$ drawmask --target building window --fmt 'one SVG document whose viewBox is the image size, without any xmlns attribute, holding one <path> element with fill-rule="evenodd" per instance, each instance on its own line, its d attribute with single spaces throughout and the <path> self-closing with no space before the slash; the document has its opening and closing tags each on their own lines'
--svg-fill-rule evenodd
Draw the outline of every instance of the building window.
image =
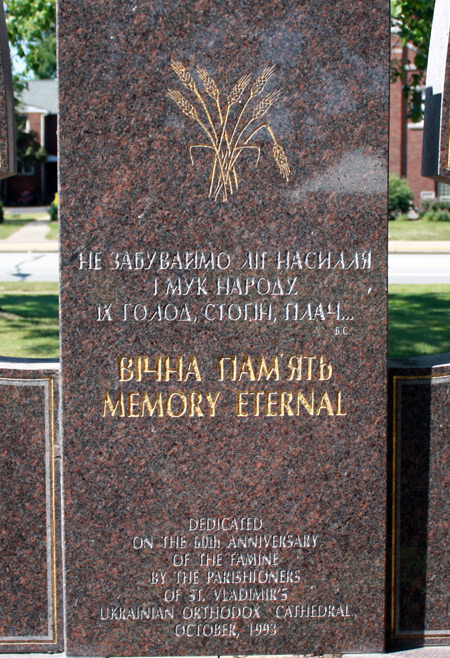
<svg viewBox="0 0 450 658">
<path fill-rule="evenodd" d="M 419 121 L 411 121 L 407 124 L 410 129 L 423 129 L 424 125 L 423 119 L 423 112 L 425 105 L 425 88 L 421 88 L 423 89 L 418 89 L 413 92 L 409 109 L 409 116 L 412 118 L 422 117 Z"/>
<path fill-rule="evenodd" d="M 32 166 L 27 167 L 23 164 L 18 163 L 18 167 L 17 170 L 17 175 L 24 175 L 31 176 L 35 174 L 35 169 L 34 165 Z"/>
<path fill-rule="evenodd" d="M 437 184 L 437 195 L 440 200 L 450 201 L 450 185 L 439 182 Z"/>
</svg>

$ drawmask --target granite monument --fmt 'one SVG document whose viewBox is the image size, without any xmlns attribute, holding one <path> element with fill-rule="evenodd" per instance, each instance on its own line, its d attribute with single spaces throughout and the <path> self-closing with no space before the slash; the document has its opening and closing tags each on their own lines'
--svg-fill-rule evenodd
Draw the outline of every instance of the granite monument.
<svg viewBox="0 0 450 658">
<path fill-rule="evenodd" d="M 59 375 L 56 364 L 1 358 L 0 363 L 0 418 L 2 430 L 0 434 L 1 540 L 0 568 L 1 578 L 0 653 L 36 653 L 62 651 L 64 647 L 62 604 L 62 570 L 59 419 L 58 411 Z"/>
<path fill-rule="evenodd" d="M 382 650 L 384 646 L 386 427 L 386 187 L 389 8 L 387 0 L 362 0 L 262 2 L 60 0 L 59 13 L 61 297 L 68 656 L 261 654 Z"/>
<path fill-rule="evenodd" d="M 450 477 L 448 466 L 448 442 L 450 375 L 449 353 L 436 356 L 392 361 L 389 372 L 392 431 L 391 497 L 390 578 L 391 582 L 389 622 L 391 647 L 449 645 L 450 631 L 448 620 L 449 604 L 449 584 L 448 529 L 450 524 L 448 498 L 448 488 Z"/>
</svg>

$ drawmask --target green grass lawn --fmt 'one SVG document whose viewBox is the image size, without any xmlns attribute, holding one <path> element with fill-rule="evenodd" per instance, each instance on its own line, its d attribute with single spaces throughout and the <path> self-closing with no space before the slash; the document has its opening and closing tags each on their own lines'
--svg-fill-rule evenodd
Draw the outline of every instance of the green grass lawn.
<svg viewBox="0 0 450 658">
<path fill-rule="evenodd" d="M 390 285 L 389 290 L 389 356 L 393 358 L 431 355 L 450 351 L 450 286 L 445 284 L 439 285 L 418 285 Z"/>
<path fill-rule="evenodd" d="M 46 237 L 47 240 L 58 240 L 59 230 L 59 224 L 56 220 L 56 222 L 50 222 L 49 226 L 49 230 L 45 237 Z"/>
<path fill-rule="evenodd" d="M 59 352 L 58 283 L 28 283 L 18 282 L 10 283 L 0 282 L 0 356 L 27 358 L 58 358 Z"/>
<path fill-rule="evenodd" d="M 389 236 L 389 240 L 412 240 L 410 241 L 450 240 L 450 222 L 435 222 L 419 220 L 405 221 L 401 221 L 393 220 L 388 222 Z"/>
<path fill-rule="evenodd" d="M 26 283 L 22 282 L 0 283 L 0 356 L 28 358 L 59 358 L 58 283 Z M 450 351 L 450 334 L 449 325 L 450 303 L 450 285 L 392 285 L 389 289 L 389 356 L 394 358 L 430 355 Z"/>
</svg>

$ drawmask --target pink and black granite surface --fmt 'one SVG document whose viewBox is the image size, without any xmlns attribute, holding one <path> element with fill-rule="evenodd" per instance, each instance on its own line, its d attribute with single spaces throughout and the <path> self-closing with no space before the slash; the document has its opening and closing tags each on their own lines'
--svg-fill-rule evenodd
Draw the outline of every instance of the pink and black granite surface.
<svg viewBox="0 0 450 658">
<path fill-rule="evenodd" d="M 262 654 L 383 650 L 384 642 L 386 391 L 386 185 L 389 7 L 387 1 L 221 2 L 61 0 L 59 9 L 61 286 L 68 654 L 81 656 Z M 150 368 L 158 355 L 183 358 L 183 381 L 162 371 L 119 382 L 118 358 L 148 356 Z M 235 356 L 241 367 L 234 380 L 219 377 L 217 365 L 220 356 Z M 243 149 L 229 177 L 223 172 L 246 118 L 255 118 L 241 138 Z M 235 193 L 208 199 L 209 176 L 223 177 Z M 195 263 L 186 253 L 215 252 L 214 269 Z M 213 133 L 195 89 L 203 95 L 218 138 L 209 138 L 195 116 Z M 303 356 L 302 379 L 290 378 L 289 358 Z M 277 252 L 299 254 L 297 265 L 277 267 Z M 276 362 L 281 372 L 258 376 L 258 364 Z M 221 131 L 220 118 L 234 126 L 242 109 L 245 113 L 237 130 Z M 233 86 L 248 73 L 252 77 L 241 97 Z M 150 402 L 162 402 L 150 418 L 143 402 L 147 393 Z M 219 395 L 215 415 L 211 415 L 206 396 Z M 190 356 L 197 358 L 198 372 L 185 373 Z M 247 252 L 266 252 L 264 270 L 256 259 Z M 257 87 L 267 69 L 273 73 L 262 91 Z M 249 394 L 238 416 L 237 393 Z M 293 416 L 279 401 L 294 398 Z M 254 316 L 255 303 L 271 314 Z M 320 357 L 334 369 L 320 371 Z M 120 410 L 120 394 L 132 405 Z M 214 166 L 214 147 L 222 160 Z M 255 96 L 243 107 L 251 89 Z"/>
<path fill-rule="evenodd" d="M 55 364 L 1 358 L 0 363 L 0 460 L 1 512 L 0 521 L 2 550 L 0 554 L 1 586 L 0 653 L 60 652 L 64 647 L 62 596 L 61 508 L 58 405 L 59 370 Z"/>
<path fill-rule="evenodd" d="M 448 547 L 450 522 L 448 496 L 450 478 L 449 465 L 448 429 L 449 425 L 450 354 L 433 357 L 393 361 L 390 368 L 392 419 L 392 452 L 393 492 L 391 496 L 392 522 L 392 576 L 393 587 L 390 593 L 391 609 L 390 646 L 450 645 L 449 608 L 449 562 Z"/>
</svg>

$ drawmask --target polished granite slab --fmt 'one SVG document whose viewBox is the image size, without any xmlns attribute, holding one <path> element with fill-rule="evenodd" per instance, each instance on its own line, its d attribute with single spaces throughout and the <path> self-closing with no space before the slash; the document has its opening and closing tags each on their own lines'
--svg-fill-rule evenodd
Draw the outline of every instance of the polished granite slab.
<svg viewBox="0 0 450 658">
<path fill-rule="evenodd" d="M 67 601 L 67 651 L 69 655 L 201 655 L 382 650 L 384 643 L 386 428 L 386 294 L 387 270 L 386 192 L 389 8 L 387 0 L 323 2 L 218 2 L 121 2 L 60 0 L 59 13 L 61 292 Z"/>
</svg>

